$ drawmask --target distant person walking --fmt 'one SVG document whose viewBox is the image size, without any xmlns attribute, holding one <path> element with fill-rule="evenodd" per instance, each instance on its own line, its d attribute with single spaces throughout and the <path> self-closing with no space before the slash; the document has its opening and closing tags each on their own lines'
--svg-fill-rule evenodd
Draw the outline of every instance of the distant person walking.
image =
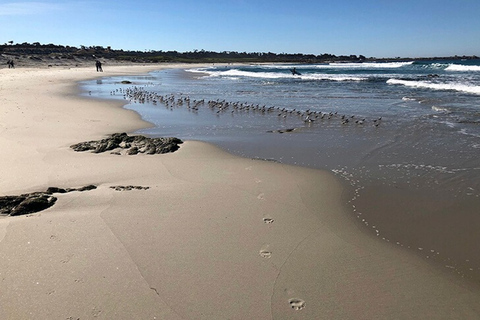
<svg viewBox="0 0 480 320">
<path fill-rule="evenodd" d="M 96 71 L 99 72 L 103 72 L 102 65 L 102 63 L 98 60 L 96 60 Z"/>
<path fill-rule="evenodd" d="M 14 68 L 14 61 L 12 60 L 8 60 L 7 62 L 8 68 Z"/>
</svg>

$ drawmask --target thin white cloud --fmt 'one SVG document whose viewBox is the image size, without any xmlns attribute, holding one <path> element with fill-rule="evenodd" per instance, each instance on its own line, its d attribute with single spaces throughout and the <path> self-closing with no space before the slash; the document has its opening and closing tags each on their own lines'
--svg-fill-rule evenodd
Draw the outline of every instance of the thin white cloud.
<svg viewBox="0 0 480 320">
<path fill-rule="evenodd" d="M 60 6 L 56 4 L 45 2 L 13 2 L 11 3 L 0 4 L 0 16 L 7 16 L 30 15 L 35 15 L 52 12 L 60 9 Z"/>
</svg>

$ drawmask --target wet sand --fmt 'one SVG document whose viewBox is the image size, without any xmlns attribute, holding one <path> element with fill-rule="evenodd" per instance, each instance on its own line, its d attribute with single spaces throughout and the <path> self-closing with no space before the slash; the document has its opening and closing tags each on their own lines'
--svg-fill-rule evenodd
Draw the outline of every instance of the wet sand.
<svg viewBox="0 0 480 320">
<path fill-rule="evenodd" d="M 0 145 L 2 149 L 0 180 L 1 196 L 43 190 L 51 186 L 69 188 L 95 183 L 97 190 L 59 195 L 55 206 L 34 215 L 0 218 L 0 319 L 133 319 L 406 319 L 476 319 L 480 314 L 480 293 L 456 277 L 450 277 L 402 248 L 377 239 L 359 227 L 343 199 L 346 190 L 338 178 L 327 172 L 265 161 L 236 157 L 206 143 L 186 141 L 176 153 L 161 155 L 120 156 L 109 154 L 76 153 L 68 147 L 77 142 L 100 139 L 113 132 L 131 132 L 149 125 L 131 111 L 122 109 L 119 101 L 99 101 L 78 97 L 76 82 L 99 76 L 92 68 L 52 69 L 0 69 Z M 104 68 L 104 75 L 142 73 L 160 66 Z M 110 187 L 127 185 L 150 187 L 144 190 L 118 191 Z"/>
<path fill-rule="evenodd" d="M 155 127 L 141 131 L 149 134 L 156 135 L 167 132 L 187 139 L 192 138 L 213 143 L 234 154 L 249 158 L 261 158 L 291 164 L 334 171 L 345 184 L 347 190 L 345 200 L 350 212 L 363 230 L 394 246 L 402 247 L 444 272 L 456 276 L 480 288 L 480 264 L 477 245 L 480 239 L 476 229 L 480 222 L 477 212 L 480 207 L 478 162 L 474 136 L 459 137 L 451 127 L 440 125 L 418 119 L 399 124 L 394 117 L 386 117 L 372 126 L 372 119 L 365 120 L 363 125 L 352 123 L 342 124 L 341 115 L 328 115 L 322 118 L 317 117 L 313 123 L 304 123 L 306 115 L 293 112 L 284 112 L 279 108 L 270 109 L 268 103 L 265 110 L 257 104 L 235 105 L 235 100 L 207 105 L 203 103 L 197 108 L 178 102 L 189 95 L 175 91 L 176 98 L 170 103 L 144 104 L 137 101 L 128 106 L 157 122 Z M 186 81 L 183 70 L 165 71 L 162 85 Z M 190 88 L 195 91 L 196 82 L 185 86 L 185 93 Z"/>
<path fill-rule="evenodd" d="M 449 275 L 459 277 L 463 279 L 477 291 L 480 287 L 480 258 L 476 244 L 480 243 L 480 234 L 477 229 L 480 224 L 480 217 L 477 212 L 480 207 L 480 199 L 471 197 L 455 198 L 446 190 L 413 190 L 407 185 L 398 185 L 394 187 L 381 185 L 369 185 L 362 190 L 362 196 L 354 201 L 357 210 L 364 213 L 360 220 L 375 221 L 376 228 L 381 231 L 378 235 L 382 240 L 409 250 L 418 255 L 420 259 L 429 262 L 435 267 Z M 372 234 L 376 235 L 375 230 L 371 229 Z"/>
</svg>

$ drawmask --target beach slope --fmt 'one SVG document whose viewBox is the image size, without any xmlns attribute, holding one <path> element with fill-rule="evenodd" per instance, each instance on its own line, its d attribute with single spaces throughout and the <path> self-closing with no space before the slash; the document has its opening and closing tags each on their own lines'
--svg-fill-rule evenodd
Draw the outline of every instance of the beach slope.
<svg viewBox="0 0 480 320">
<path fill-rule="evenodd" d="M 45 190 L 49 187 L 70 188 L 95 185 L 97 189 L 56 194 L 57 202 L 47 210 L 24 216 L 0 217 L 0 319 L 478 319 L 480 312 L 480 293 L 457 279 L 446 275 L 398 247 L 366 234 L 354 223 L 350 213 L 343 205 L 343 187 L 331 173 L 266 161 L 238 158 L 205 143 L 188 141 L 177 152 L 159 155 L 117 155 L 106 153 L 75 152 L 69 146 L 75 143 L 100 139 L 116 132 L 131 132 L 149 125 L 131 111 L 122 109 L 119 101 L 101 101 L 78 97 L 77 81 L 98 77 L 93 69 L 78 68 L 46 69 L 0 69 L 0 197 Z M 161 66 L 107 67 L 102 75 L 138 74 Z"/>
</svg>

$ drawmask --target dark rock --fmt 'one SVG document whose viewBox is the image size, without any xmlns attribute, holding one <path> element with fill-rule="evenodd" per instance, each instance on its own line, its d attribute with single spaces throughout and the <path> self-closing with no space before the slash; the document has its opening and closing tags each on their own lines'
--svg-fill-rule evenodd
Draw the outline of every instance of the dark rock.
<svg viewBox="0 0 480 320">
<path fill-rule="evenodd" d="M 138 144 L 139 143 L 145 142 L 147 139 L 151 139 L 144 136 L 135 136 L 133 140 L 133 142 Z"/>
<path fill-rule="evenodd" d="M 73 145 L 70 147 L 75 151 L 80 152 L 87 151 L 92 149 L 91 145 L 87 142 L 83 142 L 85 143 L 81 143 Z"/>
<path fill-rule="evenodd" d="M 0 197 L 0 215 L 6 215 L 15 216 L 28 214 L 38 212 L 46 209 L 52 206 L 56 202 L 57 198 L 51 195 L 54 193 L 65 193 L 75 191 L 86 191 L 96 189 L 97 187 L 93 185 L 89 185 L 79 188 L 69 188 L 65 189 L 56 187 L 50 187 L 44 192 L 36 192 L 14 196 L 6 196 Z"/>
<path fill-rule="evenodd" d="M 112 140 L 111 140 L 107 142 L 106 150 L 112 150 L 119 147 L 118 143 L 116 141 Z"/>
<path fill-rule="evenodd" d="M 103 142 L 98 144 L 93 152 L 96 153 L 102 153 L 106 151 L 107 151 L 108 142 L 107 144 L 107 142 Z"/>
<path fill-rule="evenodd" d="M 26 214 L 33 213 L 44 210 L 52 206 L 56 202 L 57 198 L 46 194 L 41 195 L 34 195 L 28 197 L 19 204 L 12 209 L 9 216 L 25 215 Z"/>
<path fill-rule="evenodd" d="M 134 146 L 135 147 L 131 147 L 127 152 L 128 155 L 135 155 L 139 153 L 139 151 L 138 147 Z"/>
<path fill-rule="evenodd" d="M 56 187 L 49 187 L 46 191 L 45 193 L 49 194 L 58 193 L 67 193 L 67 190 L 65 189 L 60 188 Z"/>
<path fill-rule="evenodd" d="M 5 215 L 9 215 L 11 211 L 23 201 L 26 199 L 26 196 L 2 196 L 4 197 L 0 197 L 0 214 Z"/>
<path fill-rule="evenodd" d="M 155 154 L 156 152 L 156 146 L 153 144 L 148 144 L 145 148 L 145 153 L 148 154 Z"/>
<path fill-rule="evenodd" d="M 159 154 L 173 152 L 177 150 L 178 150 L 179 147 L 177 145 L 173 145 L 169 144 L 170 145 L 166 145 L 158 147 L 157 148 L 157 153 Z"/>
<path fill-rule="evenodd" d="M 115 190 L 116 191 L 123 191 L 140 190 L 147 190 L 151 187 L 137 186 L 130 185 L 128 186 L 110 186 L 110 188 Z"/>
<path fill-rule="evenodd" d="M 287 129 L 271 130 L 267 131 L 267 133 L 280 133 L 280 134 L 292 132 L 296 130 L 296 128 L 287 128 Z"/>
<path fill-rule="evenodd" d="M 80 191 L 81 192 L 86 191 L 93 190 L 97 188 L 95 185 L 89 185 L 79 188 L 77 188 L 76 191 Z"/>
<path fill-rule="evenodd" d="M 114 150 L 113 154 L 119 154 L 118 149 L 129 149 L 125 154 L 132 155 L 140 153 L 153 154 L 157 154 L 173 152 L 179 149 L 179 144 L 183 143 L 183 141 L 175 137 L 161 138 L 150 138 L 143 136 L 129 136 L 125 133 L 114 133 L 108 138 L 97 141 L 88 141 L 72 145 L 71 148 L 75 151 L 80 152 L 87 151 L 91 151 L 94 153 L 99 153 Z"/>
<path fill-rule="evenodd" d="M 77 191 L 81 192 L 86 191 L 93 190 L 97 188 L 95 185 L 88 185 L 83 187 L 77 188 L 68 188 L 67 187 L 66 192 L 70 193 L 69 192 Z"/>
</svg>

